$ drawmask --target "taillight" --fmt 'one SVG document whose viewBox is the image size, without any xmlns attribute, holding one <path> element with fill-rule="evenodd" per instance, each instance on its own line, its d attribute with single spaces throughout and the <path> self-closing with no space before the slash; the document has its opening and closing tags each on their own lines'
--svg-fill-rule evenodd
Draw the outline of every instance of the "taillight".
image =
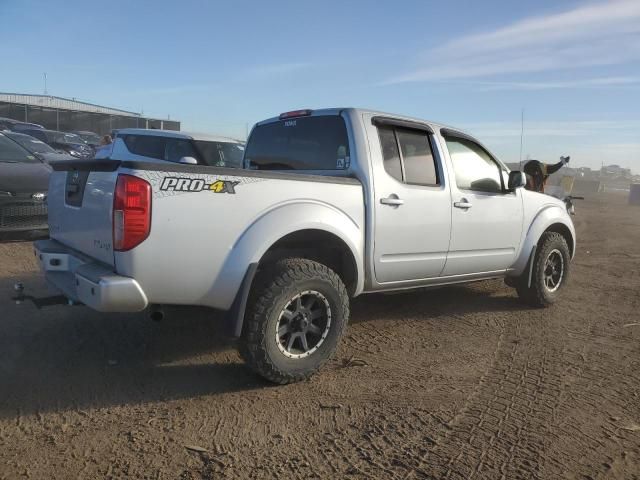
<svg viewBox="0 0 640 480">
<path fill-rule="evenodd" d="M 279 119 L 281 120 L 285 119 L 298 117 L 309 116 L 313 113 L 313 111 L 309 109 L 305 109 L 301 110 L 298 110 L 286 112 L 279 115 Z"/>
<path fill-rule="evenodd" d="M 148 182 L 135 176 L 120 174 L 117 179 L 113 205 L 113 235 L 114 251 L 128 251 L 141 243 L 149 236 L 151 219 L 151 187 Z"/>
</svg>

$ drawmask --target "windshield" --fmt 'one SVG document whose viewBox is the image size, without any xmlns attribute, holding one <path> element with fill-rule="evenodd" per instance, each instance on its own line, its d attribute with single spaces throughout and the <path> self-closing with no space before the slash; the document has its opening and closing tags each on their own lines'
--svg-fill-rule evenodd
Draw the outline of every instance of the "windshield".
<svg viewBox="0 0 640 480">
<path fill-rule="evenodd" d="M 256 126 L 250 136 L 245 157 L 248 168 L 264 170 L 340 170 L 349 169 L 350 163 L 348 137 L 344 120 L 338 116 L 318 116 L 314 117 L 291 118 Z"/>
<path fill-rule="evenodd" d="M 84 144 L 85 142 L 80 136 L 73 134 L 65 133 L 62 140 L 60 140 L 61 142 L 71 144 Z"/>
<path fill-rule="evenodd" d="M 26 135 L 9 135 L 7 136 L 28 150 L 33 153 L 55 153 L 55 150 L 45 143 L 33 137 Z"/>
<path fill-rule="evenodd" d="M 77 135 L 69 133 L 55 132 L 53 136 L 55 142 L 65 144 L 85 144 L 83 139 Z"/>
<path fill-rule="evenodd" d="M 0 135 L 0 163 L 38 163 L 38 160 L 26 150 L 12 140 L 3 135 Z"/>
<path fill-rule="evenodd" d="M 101 138 L 99 135 L 91 133 L 85 133 L 83 134 L 78 134 L 78 136 L 88 143 L 97 145 L 100 144 Z"/>
<path fill-rule="evenodd" d="M 199 141 L 195 140 L 193 142 L 204 163 L 208 165 L 215 166 L 233 168 L 241 168 L 244 154 L 244 145 L 237 143 L 205 141 Z"/>
</svg>

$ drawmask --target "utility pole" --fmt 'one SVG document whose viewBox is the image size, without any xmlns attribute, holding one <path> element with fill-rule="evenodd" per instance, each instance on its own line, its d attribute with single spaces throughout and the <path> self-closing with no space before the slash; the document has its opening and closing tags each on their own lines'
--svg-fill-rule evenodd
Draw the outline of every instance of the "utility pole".
<svg viewBox="0 0 640 480">
<path fill-rule="evenodd" d="M 48 95 L 47 88 L 47 73 L 45 72 L 43 73 L 44 79 L 44 94 L 45 96 Z"/>
</svg>

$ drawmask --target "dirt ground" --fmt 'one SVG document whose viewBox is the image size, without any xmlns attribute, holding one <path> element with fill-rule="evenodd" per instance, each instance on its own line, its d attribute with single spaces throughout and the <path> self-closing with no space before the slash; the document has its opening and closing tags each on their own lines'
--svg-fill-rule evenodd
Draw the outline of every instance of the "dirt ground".
<svg viewBox="0 0 640 480">
<path fill-rule="evenodd" d="M 56 306 L 38 311 L 32 304 L 15 305 L 10 299 L 14 282 L 21 279 L 33 295 L 49 294 L 36 269 L 30 243 L 0 243 L 0 479 L 150 478 L 155 479 L 248 478 L 412 479 L 427 478 L 561 478 L 565 479 L 640 478 L 640 208 L 627 206 L 625 197 L 608 195 L 578 203 L 575 220 L 579 241 L 569 283 L 560 302 L 546 311 L 522 307 L 513 291 L 498 281 L 430 291 L 361 297 L 354 302 L 351 325 L 334 361 L 311 381 L 289 386 L 271 386 L 246 371 L 231 341 L 221 338 L 220 322 L 203 310 L 180 311 L 158 324 L 140 315 L 97 314 L 82 306 Z"/>
</svg>

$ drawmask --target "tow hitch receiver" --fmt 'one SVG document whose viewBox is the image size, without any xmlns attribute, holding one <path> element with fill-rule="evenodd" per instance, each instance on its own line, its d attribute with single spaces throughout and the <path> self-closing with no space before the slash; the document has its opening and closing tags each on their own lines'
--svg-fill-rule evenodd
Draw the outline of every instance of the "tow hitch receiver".
<svg viewBox="0 0 640 480">
<path fill-rule="evenodd" d="M 12 298 L 17 305 L 22 304 L 28 301 L 32 302 L 35 307 L 39 310 L 45 307 L 64 304 L 71 305 L 78 304 L 63 295 L 58 295 L 38 298 L 33 296 L 24 294 L 24 284 L 21 282 L 16 282 L 14 285 L 15 294 Z"/>
</svg>

